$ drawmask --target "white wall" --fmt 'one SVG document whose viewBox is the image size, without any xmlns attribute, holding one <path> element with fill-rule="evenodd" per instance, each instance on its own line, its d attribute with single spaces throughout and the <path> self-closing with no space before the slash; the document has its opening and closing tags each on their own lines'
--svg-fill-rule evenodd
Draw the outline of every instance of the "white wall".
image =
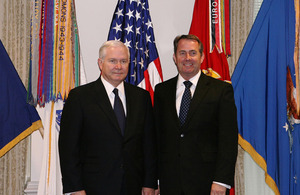
<svg viewBox="0 0 300 195">
<path fill-rule="evenodd" d="M 173 39 L 180 34 L 188 34 L 192 18 L 194 4 L 194 0 L 152 0 L 148 0 L 150 12 L 152 20 L 157 47 L 161 62 L 164 80 L 166 80 L 176 75 L 177 71 L 172 59 L 173 51 Z M 89 82 L 97 79 L 100 73 L 97 63 L 98 55 L 98 51 L 101 44 L 107 40 L 109 30 L 113 14 L 118 1 L 119 0 L 75 0 L 76 11 L 79 31 L 80 43 L 83 61 L 85 68 L 88 83 Z"/>
</svg>

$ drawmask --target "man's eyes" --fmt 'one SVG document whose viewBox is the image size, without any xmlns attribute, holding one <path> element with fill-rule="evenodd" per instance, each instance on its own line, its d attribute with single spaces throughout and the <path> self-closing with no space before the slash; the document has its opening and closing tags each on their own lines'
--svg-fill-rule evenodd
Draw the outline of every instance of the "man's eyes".
<svg viewBox="0 0 300 195">
<path fill-rule="evenodd" d="M 194 56 L 198 54 L 197 53 L 196 51 L 189 51 L 188 53 L 190 56 Z M 187 53 L 188 52 L 183 51 L 178 53 L 180 54 L 178 55 L 186 55 Z"/>
<path fill-rule="evenodd" d="M 124 64 L 128 63 L 128 61 L 126 60 L 121 60 L 113 59 L 109 59 L 108 62 L 114 64 L 119 64 L 117 63 Z"/>
</svg>

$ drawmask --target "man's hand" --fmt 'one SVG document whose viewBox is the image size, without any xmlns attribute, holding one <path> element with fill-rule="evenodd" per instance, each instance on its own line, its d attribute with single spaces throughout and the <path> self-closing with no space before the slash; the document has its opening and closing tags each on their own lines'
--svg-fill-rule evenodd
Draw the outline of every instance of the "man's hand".
<svg viewBox="0 0 300 195">
<path fill-rule="evenodd" d="M 155 195 L 160 195 L 160 188 L 158 184 L 158 189 L 155 190 Z"/>
<path fill-rule="evenodd" d="M 211 192 L 210 195 L 224 195 L 226 194 L 226 190 L 227 188 L 223 186 L 213 183 L 211 188 Z"/>
<path fill-rule="evenodd" d="M 86 192 L 84 190 L 80 190 L 82 191 L 79 191 L 71 193 L 71 195 L 86 195 Z"/>
<path fill-rule="evenodd" d="M 142 190 L 142 195 L 154 195 L 155 190 L 152 188 L 143 187 Z"/>
</svg>

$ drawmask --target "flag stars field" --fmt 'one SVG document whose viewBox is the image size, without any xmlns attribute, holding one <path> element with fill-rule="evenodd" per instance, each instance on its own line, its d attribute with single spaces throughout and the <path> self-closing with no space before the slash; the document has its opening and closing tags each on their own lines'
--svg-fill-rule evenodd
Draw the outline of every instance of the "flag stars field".
<svg viewBox="0 0 300 195">
<path fill-rule="evenodd" d="M 131 27 L 128 23 L 127 26 L 125 29 L 127 31 L 127 35 L 131 32 L 133 32 L 132 28 L 133 28 L 132 24 Z"/>
<path fill-rule="evenodd" d="M 129 21 L 130 20 L 132 16 L 134 18 L 133 14 L 133 10 L 132 12 L 129 8 L 129 11 L 125 14 L 129 17 Z"/>
<path fill-rule="evenodd" d="M 117 10 L 116 15 L 118 15 L 118 19 L 120 16 L 123 16 L 123 9 L 119 9 L 118 7 L 118 12 Z"/>
<path fill-rule="evenodd" d="M 147 35 L 146 37 L 147 43 L 150 42 L 151 42 L 151 35 L 149 36 Z"/>
<path fill-rule="evenodd" d="M 141 35 L 140 30 L 141 27 L 137 27 L 136 30 L 136 35 Z"/>
<path fill-rule="evenodd" d="M 129 41 L 126 39 L 124 44 L 129 48 L 131 48 L 131 44 L 130 46 L 131 43 L 131 40 Z"/>
<path fill-rule="evenodd" d="M 123 32 L 122 31 L 121 26 L 123 25 L 121 24 L 119 25 L 116 23 L 115 27 L 112 28 L 115 30 L 116 30 L 116 35 L 118 32 L 119 31 Z"/>
<path fill-rule="evenodd" d="M 116 7 L 111 24 L 111 26 L 108 37 L 108 40 L 119 40 L 123 42 L 129 48 L 130 52 L 130 57 L 131 61 L 129 65 L 129 69 L 128 74 L 125 80 L 133 85 L 137 85 L 143 88 L 148 87 L 146 88 L 150 93 L 153 98 L 153 89 L 157 81 L 162 81 L 162 75 L 158 53 L 156 48 L 152 22 L 149 11 L 149 6 L 147 0 L 119 0 Z M 149 75 L 153 76 L 154 74 L 157 78 L 149 78 Z M 155 66 L 149 69 L 148 68 L 149 66 Z M 155 73 L 148 72 L 149 70 Z M 151 82 L 150 79 L 154 79 Z"/>
<path fill-rule="evenodd" d="M 153 28 L 152 23 L 149 19 L 148 22 L 146 24 L 148 28 L 147 27 L 147 31 L 150 27 Z"/>
<path fill-rule="evenodd" d="M 136 12 L 136 16 L 135 17 L 137 22 L 140 18 L 141 20 L 141 13 L 140 12 Z"/>
</svg>

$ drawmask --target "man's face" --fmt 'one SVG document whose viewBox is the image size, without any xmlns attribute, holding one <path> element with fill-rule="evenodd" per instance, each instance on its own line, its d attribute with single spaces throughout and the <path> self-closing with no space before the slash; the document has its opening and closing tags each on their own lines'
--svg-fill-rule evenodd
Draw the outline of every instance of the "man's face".
<svg viewBox="0 0 300 195">
<path fill-rule="evenodd" d="M 103 78 L 115 87 L 117 87 L 126 77 L 128 72 L 129 62 L 129 58 L 128 53 L 125 47 L 117 46 L 111 46 L 107 48 L 106 49 L 106 54 L 104 58 L 105 59 L 99 58 L 98 60 L 98 64 L 100 68 Z"/>
<path fill-rule="evenodd" d="M 203 62 L 204 58 L 204 54 L 200 54 L 199 47 L 199 45 L 197 41 L 186 39 L 181 39 L 178 43 L 177 50 L 175 54 L 173 55 L 173 59 L 177 67 L 179 74 L 186 80 L 188 80 L 194 76 L 199 72 L 201 63 Z"/>
</svg>

